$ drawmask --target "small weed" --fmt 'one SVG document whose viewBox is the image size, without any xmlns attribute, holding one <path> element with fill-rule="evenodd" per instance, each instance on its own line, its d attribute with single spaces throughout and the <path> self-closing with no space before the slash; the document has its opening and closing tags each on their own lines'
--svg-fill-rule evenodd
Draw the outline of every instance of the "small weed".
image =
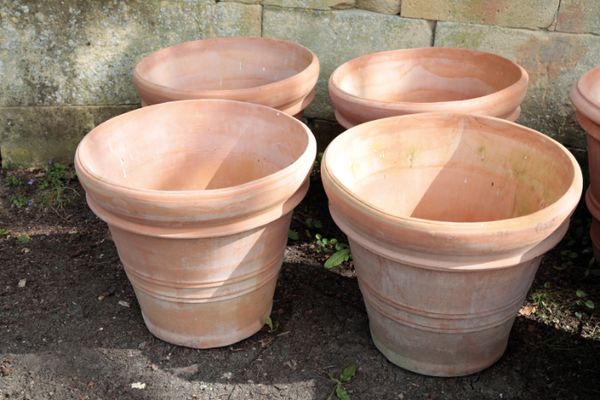
<svg viewBox="0 0 600 400">
<path fill-rule="evenodd" d="M 10 233 L 9 229 L 4 228 L 0 228 L 0 238 L 2 238 L 7 237 Z"/>
<path fill-rule="evenodd" d="M 20 194 L 14 194 L 9 197 L 10 206 L 14 208 L 20 209 L 30 204 L 30 202 L 24 195 Z"/>
<path fill-rule="evenodd" d="M 591 300 L 587 298 L 588 294 L 584 291 L 578 288 L 575 293 L 577 298 L 574 304 L 577 309 L 574 314 L 579 319 L 583 318 L 583 314 L 582 309 L 586 309 L 590 312 L 595 309 L 595 303 Z"/>
<path fill-rule="evenodd" d="M 323 227 L 322 222 L 319 220 L 311 217 L 307 217 L 304 221 L 305 226 L 309 229 L 322 229 Z"/>
<path fill-rule="evenodd" d="M 569 250 L 564 250 L 560 252 L 561 258 L 564 259 L 568 260 L 569 259 L 573 260 L 578 258 L 578 254 L 576 252 Z"/>
<path fill-rule="evenodd" d="M 60 163 L 54 163 L 50 162 L 44 173 L 44 175 L 38 179 L 37 188 L 43 192 L 42 203 L 50 207 L 55 206 L 61 208 L 71 199 L 73 194 L 77 194 L 77 192 L 67 186 L 75 176 L 74 170 Z"/>
<path fill-rule="evenodd" d="M 7 175 L 4 179 L 4 181 L 7 187 L 19 187 L 24 185 L 24 181 L 19 177 L 14 175 Z"/>
<path fill-rule="evenodd" d="M 31 238 L 26 234 L 20 234 L 16 236 L 16 241 L 20 244 L 26 244 L 30 242 L 31 240 Z"/>
<path fill-rule="evenodd" d="M 530 297 L 535 306 L 533 311 L 539 316 L 537 317 L 546 318 L 552 314 L 552 310 L 550 306 L 552 303 L 552 284 L 549 282 L 544 282 L 543 289 L 539 289 L 532 293 Z"/>
<path fill-rule="evenodd" d="M 271 333 L 278 329 L 278 324 L 273 322 L 272 318 L 269 315 L 265 320 L 265 326 L 266 324 L 269 329 L 270 334 Z"/>
<path fill-rule="evenodd" d="M 299 239 L 299 235 L 297 231 L 290 229 L 288 231 L 288 239 L 295 241 L 298 241 Z"/>
<path fill-rule="evenodd" d="M 314 237 L 314 233 L 323 228 L 323 224 L 318 219 L 311 217 L 307 217 L 304 219 L 299 218 L 296 220 L 304 225 L 304 229 L 299 232 L 295 231 L 298 235 L 298 239 L 294 239 L 295 235 L 289 239 L 296 240 L 300 240 L 300 237 L 306 238 L 310 238 Z"/>
<path fill-rule="evenodd" d="M 592 276 L 596 277 L 600 276 L 600 269 L 594 267 L 597 267 L 596 259 L 592 256 L 588 262 L 587 268 L 584 271 L 584 277 Z"/>
<path fill-rule="evenodd" d="M 349 366 L 343 369 L 341 373 L 338 378 L 330 375 L 329 378 L 335 385 L 332 391 L 327 400 L 332 400 L 334 395 L 340 400 L 350 400 L 350 397 L 347 392 L 343 385 L 343 384 L 351 381 L 356 374 L 358 366 L 354 363 Z"/>
<path fill-rule="evenodd" d="M 334 244 L 337 243 L 337 239 L 331 239 L 331 242 L 329 239 L 325 238 L 320 234 L 316 234 L 315 237 L 315 242 L 317 246 L 316 249 L 317 253 L 320 253 L 329 249 L 330 244 Z"/>
<path fill-rule="evenodd" d="M 543 290 L 539 290 L 534 292 L 531 294 L 531 301 L 539 308 L 547 308 L 548 296 L 548 292 Z M 545 284 L 544 288 L 548 289 Z M 547 281 L 548 285 L 549 287 L 549 284 Z"/>
<path fill-rule="evenodd" d="M 334 238 L 330 239 L 322 237 L 319 233 L 315 235 L 316 251 L 318 253 L 326 253 L 331 254 L 324 263 L 325 269 L 331 269 L 336 267 L 351 259 L 351 253 L 348 244 L 340 242 Z"/>
<path fill-rule="evenodd" d="M 18 165 L 11 161 L 7 161 L 2 167 L 5 171 L 9 171 L 16 170 L 18 167 Z"/>
<path fill-rule="evenodd" d="M 63 188 L 74 176 L 73 171 L 66 166 L 60 163 L 49 163 L 49 164 L 45 171 L 44 176 L 39 179 L 38 188 L 42 190 L 49 189 Z"/>
<path fill-rule="evenodd" d="M 336 247 L 336 252 L 334 253 L 325 261 L 324 266 L 327 269 L 332 269 L 350 260 L 352 256 L 348 245 L 340 243 Z"/>
</svg>

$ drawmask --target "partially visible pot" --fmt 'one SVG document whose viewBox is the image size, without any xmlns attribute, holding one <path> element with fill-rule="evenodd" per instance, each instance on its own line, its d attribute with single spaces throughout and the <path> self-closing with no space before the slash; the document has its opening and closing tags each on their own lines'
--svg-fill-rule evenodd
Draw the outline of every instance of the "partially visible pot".
<svg viewBox="0 0 600 400">
<path fill-rule="evenodd" d="M 577 120 L 581 126 L 586 132 L 590 186 L 586 193 L 586 204 L 592 216 L 592 224 L 590 232 L 595 259 L 600 261 L 600 67 L 596 67 L 583 75 L 573 87 L 570 93 L 570 98 L 576 109 L 576 116 Z"/>
<path fill-rule="evenodd" d="M 272 307 L 272 300 L 285 246 L 293 208 L 301 201 L 308 188 L 308 177 L 316 155 L 315 138 L 304 124 L 282 112 L 260 105 L 227 100 L 191 100 L 165 103 L 128 112 L 101 124 L 84 137 L 76 150 L 75 167 L 91 210 L 108 224 L 121 260 L 138 299 L 146 325 L 154 335 L 170 343 L 198 348 L 208 348 L 228 345 L 244 339 L 261 329 Z"/>
<path fill-rule="evenodd" d="M 543 255 L 560 241 L 567 230 L 570 217 L 581 195 L 582 175 L 576 160 L 563 146 L 545 135 L 514 123 L 491 117 L 442 113 L 423 113 L 377 120 L 347 130 L 332 141 L 322 158 L 321 174 L 333 220 L 348 237 L 360 287 L 367 309 L 372 337 L 377 348 L 392 362 L 404 368 L 427 375 L 456 376 L 477 372 L 491 365 L 502 356 L 516 315 L 526 296 Z"/>
<path fill-rule="evenodd" d="M 376 119 L 408 114 L 439 111 L 488 115 L 515 121 L 520 114 L 520 105 L 526 93 L 528 82 L 528 74 L 523 68 L 507 59 L 494 54 L 458 48 L 414 48 L 379 52 L 365 55 L 346 62 L 335 70 L 329 80 L 329 94 L 335 109 L 336 120 L 345 128 Z"/>
<path fill-rule="evenodd" d="M 315 97 L 315 87 L 319 73 L 319 62 L 317 56 L 306 48 L 296 43 L 261 37 L 228 37 L 191 41 L 159 50 L 142 59 L 136 66 L 133 73 L 133 82 L 141 98 L 142 106 L 177 100 L 192 99 L 230 99 L 266 105 L 280 110 L 291 115 L 299 116 Z"/>
</svg>

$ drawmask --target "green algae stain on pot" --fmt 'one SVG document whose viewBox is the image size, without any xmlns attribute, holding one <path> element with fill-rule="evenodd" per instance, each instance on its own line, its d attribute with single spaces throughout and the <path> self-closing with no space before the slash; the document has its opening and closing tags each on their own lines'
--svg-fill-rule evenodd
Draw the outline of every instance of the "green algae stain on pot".
<svg viewBox="0 0 600 400">
<path fill-rule="evenodd" d="M 486 149 L 484 145 L 480 145 L 477 150 L 477 154 L 479 158 L 482 162 L 485 162 L 486 156 Z"/>
<path fill-rule="evenodd" d="M 408 154 L 407 158 L 410 164 L 410 168 L 413 168 L 416 157 L 417 152 L 415 148 L 411 148 L 408 150 Z"/>
<path fill-rule="evenodd" d="M 523 179 L 524 178 L 527 171 L 527 165 L 528 164 L 523 161 L 524 160 L 523 156 L 516 156 L 511 162 L 513 176 L 519 179 Z"/>
</svg>

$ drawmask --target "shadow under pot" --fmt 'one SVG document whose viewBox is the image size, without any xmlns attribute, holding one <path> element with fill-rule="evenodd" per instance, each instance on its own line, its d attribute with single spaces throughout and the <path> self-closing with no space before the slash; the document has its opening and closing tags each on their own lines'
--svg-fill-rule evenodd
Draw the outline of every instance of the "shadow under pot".
<svg viewBox="0 0 600 400">
<path fill-rule="evenodd" d="M 595 259 L 600 261 L 600 67 L 596 67 L 583 75 L 574 86 L 570 93 L 570 98 L 576 109 L 576 119 L 586 133 L 588 162 L 589 171 L 590 185 L 586 192 L 585 198 L 587 207 L 592 215 L 592 223 L 590 231 L 590 235 Z"/>
<path fill-rule="evenodd" d="M 508 121 L 490 117 L 443 113 L 428 113 L 382 119 L 357 126 L 335 138 L 324 153 L 321 170 L 323 184 L 329 200 L 329 208 L 334 221 L 348 237 L 360 287 L 368 314 L 372 338 L 377 348 L 392 362 L 411 371 L 434 376 L 458 376 L 474 373 L 491 365 L 503 355 L 516 314 L 526 297 L 543 255 L 561 240 L 568 228 L 570 217 L 581 195 L 582 175 L 576 160 L 563 146 L 543 134 Z"/>
<path fill-rule="evenodd" d="M 319 61 L 315 54 L 299 44 L 280 40 L 257 37 L 230 37 L 191 41 L 159 50 L 143 58 L 136 66 L 133 72 L 133 82 L 141 99 L 142 106 L 177 100 L 194 99 L 230 99 L 260 104 L 272 107 L 291 115 L 301 117 L 304 109 L 311 103 L 315 96 L 315 87 L 319 73 Z"/>
<path fill-rule="evenodd" d="M 136 294 L 147 328 L 157 337 L 174 344 L 197 348 L 209 348 L 229 345 L 250 336 L 262 328 L 271 311 L 273 296 L 286 242 L 292 211 L 307 192 L 310 174 L 316 154 L 315 140 L 309 129 L 298 120 L 274 109 L 259 105 L 226 100 L 191 100 L 166 103 L 131 111 L 101 124 L 84 137 L 76 150 L 75 167 L 91 210 L 108 224 L 122 263 Z"/>
<path fill-rule="evenodd" d="M 520 114 L 520 105 L 526 93 L 528 84 L 528 74 L 522 67 L 505 58 L 494 54 L 458 48 L 417 48 L 386 51 L 369 54 L 353 59 L 338 67 L 331 76 L 328 84 L 330 97 L 334 107 L 337 121 L 346 128 L 369 121 L 394 116 L 427 112 L 450 112 L 487 115 L 515 121 Z"/>
</svg>

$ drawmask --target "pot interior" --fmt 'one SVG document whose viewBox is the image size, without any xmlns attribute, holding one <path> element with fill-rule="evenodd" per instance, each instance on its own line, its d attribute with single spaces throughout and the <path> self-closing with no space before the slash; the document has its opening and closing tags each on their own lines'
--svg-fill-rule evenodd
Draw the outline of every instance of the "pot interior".
<svg viewBox="0 0 600 400">
<path fill-rule="evenodd" d="M 242 89 L 255 87 L 282 80 L 297 74 L 307 68 L 312 63 L 312 54 L 307 50 L 292 43 L 256 38 L 223 38 L 189 42 L 159 50 L 145 58 L 136 66 L 136 74 L 145 80 L 164 87 L 187 92 Z"/>
<path fill-rule="evenodd" d="M 560 146 L 543 135 L 514 124 L 499 120 L 473 116 L 446 114 L 423 114 L 381 120 L 357 126 L 338 137 L 326 151 L 326 166 L 330 174 L 359 200 L 385 213 L 398 217 L 453 222 L 478 222 L 499 220 L 528 215 L 554 203 L 568 190 L 576 173 L 571 159 Z"/>
<path fill-rule="evenodd" d="M 406 102 L 427 103 L 465 100 L 488 95 L 513 85 L 521 78 L 522 72 L 518 66 L 506 59 L 492 54 L 459 49 L 408 49 L 378 53 L 357 58 L 343 65 L 334 74 L 334 84 L 343 91 L 360 98 L 391 103 Z"/>
<path fill-rule="evenodd" d="M 227 188 L 256 180 L 277 172 L 293 163 L 304 153 L 309 143 L 307 133 L 303 124 L 279 111 L 246 103 L 223 101 L 187 101 L 166 103 L 133 111 L 107 121 L 96 128 L 85 137 L 78 149 L 78 156 L 84 167 L 98 178 L 110 183 L 136 189 L 165 190 L 203 190 Z"/>
</svg>

